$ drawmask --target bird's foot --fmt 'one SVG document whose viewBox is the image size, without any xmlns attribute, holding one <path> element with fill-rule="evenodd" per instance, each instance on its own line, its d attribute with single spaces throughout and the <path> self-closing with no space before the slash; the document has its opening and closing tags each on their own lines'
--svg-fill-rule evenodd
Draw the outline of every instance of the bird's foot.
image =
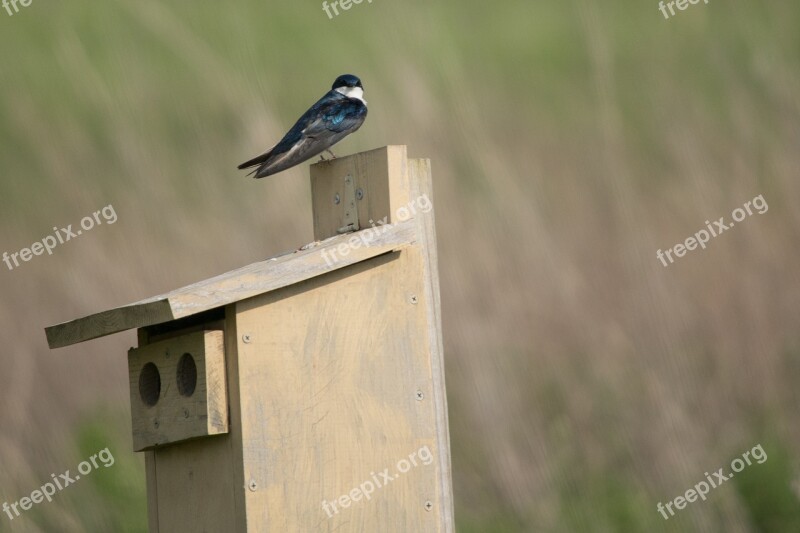
<svg viewBox="0 0 800 533">
<path fill-rule="evenodd" d="M 329 154 L 330 154 L 332 159 L 336 159 L 337 158 L 333 152 L 329 149 L 324 150 Z"/>
</svg>

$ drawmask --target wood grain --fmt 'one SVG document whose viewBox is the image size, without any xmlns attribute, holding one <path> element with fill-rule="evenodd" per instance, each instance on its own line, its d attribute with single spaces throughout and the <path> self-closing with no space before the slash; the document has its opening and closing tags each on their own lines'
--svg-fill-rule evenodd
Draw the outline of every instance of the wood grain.
<svg viewBox="0 0 800 533">
<path fill-rule="evenodd" d="M 415 219 L 418 226 L 418 249 L 421 253 L 423 287 L 427 309 L 427 340 L 430 353 L 433 400 L 436 414 L 438 465 L 441 470 L 438 476 L 440 501 L 445 531 L 455 531 L 450 452 L 448 410 L 446 392 L 438 264 L 438 250 L 436 242 L 434 206 L 429 212 L 419 211 Z M 412 197 L 417 198 L 424 196 L 429 199 L 431 205 L 435 206 L 433 191 L 431 164 L 430 159 L 411 159 L 409 163 L 409 185 Z"/>
<path fill-rule="evenodd" d="M 225 371 L 223 331 L 204 331 L 176 337 L 129 350 L 129 371 L 133 446 L 134 452 L 199 437 L 228 433 L 228 409 Z M 154 384 L 158 389 L 153 406 L 144 401 L 140 389 L 140 384 L 145 366 L 158 372 L 159 382 Z M 177 375 L 185 353 L 189 355 L 195 370 L 196 381 L 190 395 L 180 389 Z"/>
<path fill-rule="evenodd" d="M 373 150 L 314 164 L 311 168 L 312 207 L 314 219 L 314 238 L 318 240 L 324 239 L 337 235 L 338 229 L 344 226 L 347 212 L 350 207 L 345 200 L 345 178 L 350 175 L 354 180 L 354 188 L 361 191 L 361 197 L 356 200 L 358 224 L 360 229 L 370 228 L 377 225 L 386 218 L 388 224 L 398 222 L 394 216 L 400 208 L 409 202 L 409 195 L 406 146 L 392 145 Z M 334 202 L 338 194 L 340 202 Z"/>
<path fill-rule="evenodd" d="M 435 532 L 446 531 L 440 502 L 439 461 L 419 465 L 400 475 L 397 464 L 425 446 L 434 460 L 442 455 L 437 449 L 436 417 L 427 329 L 427 309 L 422 296 L 419 255 L 408 250 L 386 255 L 236 304 L 239 336 L 249 335 L 249 344 L 239 340 L 239 374 L 244 471 L 245 483 L 254 482 L 258 490 L 245 492 L 249 531 L 398 531 Z M 336 502 L 386 468 L 395 479 L 345 508 L 325 510 L 322 502 Z M 426 501 L 434 505 L 427 511 Z"/>
</svg>

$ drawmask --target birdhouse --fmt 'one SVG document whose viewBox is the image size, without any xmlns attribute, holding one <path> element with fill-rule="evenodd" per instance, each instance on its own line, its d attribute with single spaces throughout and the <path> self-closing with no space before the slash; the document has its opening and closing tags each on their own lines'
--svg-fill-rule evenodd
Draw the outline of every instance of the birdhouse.
<svg viewBox="0 0 800 533">
<path fill-rule="evenodd" d="M 149 525 L 151 533 L 357 531 L 454 532 L 452 492 L 430 160 L 408 159 L 405 146 L 391 146 L 311 165 L 311 190 L 315 242 L 292 252 L 250 265 L 162 295 L 46 328 L 51 349 L 137 328 L 139 346 L 128 351 L 133 450 L 145 453 Z"/>
</svg>

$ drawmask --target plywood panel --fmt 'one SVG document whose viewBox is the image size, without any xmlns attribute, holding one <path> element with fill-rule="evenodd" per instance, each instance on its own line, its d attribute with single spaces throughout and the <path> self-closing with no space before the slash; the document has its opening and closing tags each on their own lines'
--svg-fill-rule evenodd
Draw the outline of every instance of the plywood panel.
<svg viewBox="0 0 800 533">
<path fill-rule="evenodd" d="M 403 145 L 393 145 L 311 165 L 312 206 L 314 218 L 314 239 L 321 240 L 337 235 L 337 231 L 344 226 L 347 219 L 346 213 L 350 209 L 345 188 L 346 179 L 349 175 L 353 180 L 355 190 L 361 192 L 356 198 L 357 217 L 360 229 L 378 226 L 383 219 L 389 224 L 397 222 L 395 215 L 400 208 L 408 204 L 409 196 L 407 148 Z M 338 195 L 339 203 L 335 201 Z"/>
<path fill-rule="evenodd" d="M 129 350 L 129 372 L 132 425 L 133 449 L 137 451 L 194 438 L 224 433 L 228 432 L 228 408 L 226 387 L 223 338 L 223 331 L 199 331 Z"/>
<path fill-rule="evenodd" d="M 258 488 L 245 492 L 249 531 L 403 531 L 426 532 L 444 531 L 439 477 L 449 465 L 442 465 L 437 436 L 430 347 L 428 342 L 427 307 L 419 255 L 405 251 L 370 260 L 304 283 L 236 304 L 237 318 L 245 481 Z M 344 509 L 340 497 L 377 478 L 387 484 Z M 401 474 L 397 466 L 416 453 L 418 465 Z M 431 463 L 425 466 L 418 456 L 426 454 L 431 452 Z M 323 501 L 338 501 L 337 508 L 323 508 Z M 397 478 L 387 483 L 380 473 L 386 471 Z"/>
<path fill-rule="evenodd" d="M 160 533 L 234 532 L 245 530 L 242 521 L 235 512 L 235 466 L 231 452 L 232 440 L 228 434 L 216 438 L 193 441 L 157 449 L 154 453 L 155 490 L 158 494 L 157 521 Z"/>
<path fill-rule="evenodd" d="M 455 531 L 449 432 L 448 412 L 446 390 L 438 264 L 438 251 L 436 240 L 434 208 L 426 212 L 420 211 L 414 219 L 417 225 L 417 244 L 409 253 L 419 253 L 422 267 L 420 272 L 425 298 L 428 331 L 427 338 L 428 346 L 431 356 L 431 370 L 436 416 L 438 460 L 442 470 L 439 477 L 442 512 L 445 531 Z M 431 205 L 435 206 L 432 178 L 431 163 L 429 159 L 411 159 L 408 166 L 410 194 L 412 198 L 428 197 Z"/>
</svg>

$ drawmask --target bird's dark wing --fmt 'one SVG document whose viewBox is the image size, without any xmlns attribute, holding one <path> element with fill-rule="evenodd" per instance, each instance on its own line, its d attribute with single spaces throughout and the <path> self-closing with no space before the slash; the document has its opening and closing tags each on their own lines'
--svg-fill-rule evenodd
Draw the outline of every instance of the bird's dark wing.
<svg viewBox="0 0 800 533">
<path fill-rule="evenodd" d="M 304 125 L 310 117 L 318 114 L 323 107 L 329 107 L 332 102 L 333 90 L 318 101 L 301 116 L 285 136 L 273 147 L 262 154 L 251 159 L 239 165 L 237 169 L 246 169 L 266 163 L 273 155 L 277 157 L 288 152 L 294 144 L 301 140 Z"/>
<path fill-rule="evenodd" d="M 267 152 L 240 165 L 240 169 L 261 165 L 255 172 L 255 178 L 265 177 L 300 163 L 320 153 L 360 127 L 366 117 L 367 109 L 363 103 L 348 98 L 332 90 L 311 107 L 295 124 L 279 143 Z"/>
<path fill-rule="evenodd" d="M 366 106 L 362 103 L 345 98 L 344 101 L 332 102 L 320 109 L 320 113 L 319 118 L 307 126 L 302 131 L 306 136 L 313 137 L 330 133 L 339 133 L 357 129 L 364 121 L 367 111 Z"/>
</svg>

